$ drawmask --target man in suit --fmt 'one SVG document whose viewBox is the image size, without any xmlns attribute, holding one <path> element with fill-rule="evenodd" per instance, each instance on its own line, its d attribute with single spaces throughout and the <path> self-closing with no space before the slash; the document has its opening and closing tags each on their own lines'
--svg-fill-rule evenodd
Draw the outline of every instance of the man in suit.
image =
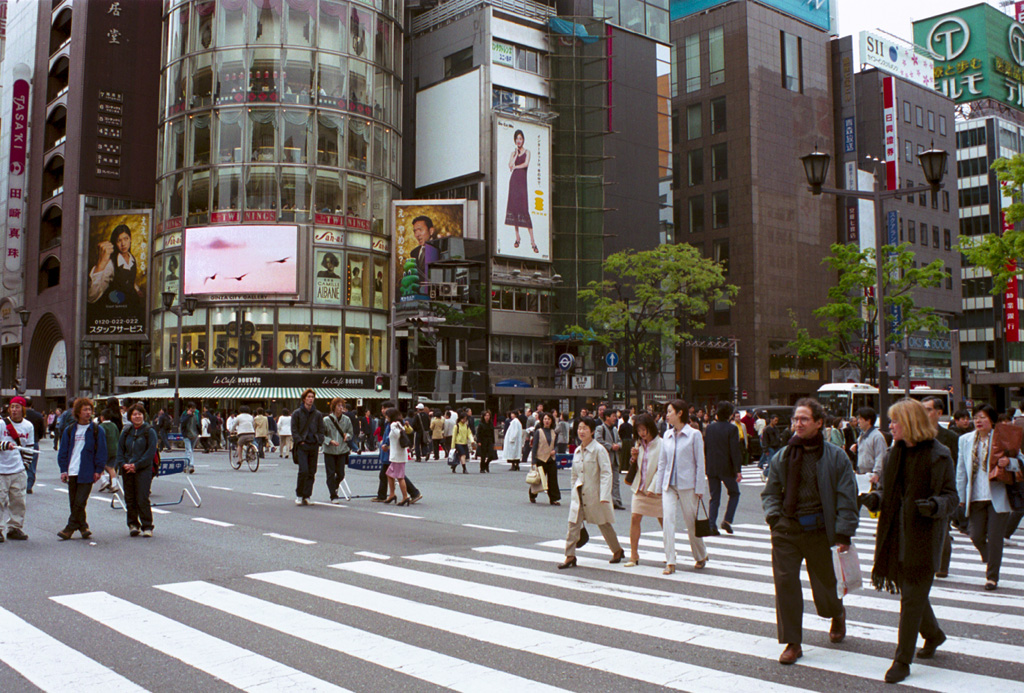
<svg viewBox="0 0 1024 693">
<path fill-rule="evenodd" d="M 940 397 L 927 397 L 921 401 L 928 414 L 930 419 L 937 427 L 937 440 L 949 449 L 954 468 L 956 468 L 959 448 L 958 441 L 960 434 L 948 428 L 943 427 L 940 423 L 940 418 L 945 412 L 945 404 Z M 944 541 L 940 567 L 935 576 L 939 578 L 948 578 L 948 570 L 951 558 L 952 548 L 952 540 L 951 533 L 947 530 Z"/>
<path fill-rule="evenodd" d="M 721 528 L 730 534 L 734 533 L 731 524 L 734 519 L 740 496 L 739 485 L 743 456 L 737 427 L 730 422 L 735 407 L 729 402 L 720 402 L 717 407 L 716 420 L 709 425 L 705 433 L 705 453 L 706 471 L 709 483 L 710 500 L 708 514 L 715 535 L 719 534 L 717 526 L 717 517 L 720 504 L 723 483 L 728 491 L 728 502 Z"/>
<path fill-rule="evenodd" d="M 416 404 L 416 411 L 413 417 L 412 425 L 416 439 L 414 445 L 416 461 L 421 462 L 425 454 L 429 460 L 430 431 L 430 417 L 423 403 Z"/>
<path fill-rule="evenodd" d="M 624 509 L 620 494 L 620 481 L 619 452 L 622 446 L 618 431 L 618 421 L 615 409 L 607 408 L 602 411 L 602 419 L 603 423 L 599 425 L 595 437 L 596 442 L 604 447 L 608 452 L 612 470 L 612 497 L 614 509 Z"/>
</svg>

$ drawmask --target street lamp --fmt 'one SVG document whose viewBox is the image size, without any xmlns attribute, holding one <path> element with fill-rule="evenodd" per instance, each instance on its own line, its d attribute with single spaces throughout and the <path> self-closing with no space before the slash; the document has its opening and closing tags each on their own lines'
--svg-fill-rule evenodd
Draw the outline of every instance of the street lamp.
<svg viewBox="0 0 1024 693">
<path fill-rule="evenodd" d="M 884 234 L 885 224 L 883 202 L 900 196 L 928 192 L 937 192 L 942 185 L 942 180 L 945 173 L 948 153 L 933 146 L 917 155 L 928 185 L 887 190 L 883 190 L 876 166 L 874 190 L 869 191 L 847 190 L 823 187 L 825 182 L 831 158 L 829 154 L 817 150 L 800 158 L 803 164 L 810 191 L 813 195 L 829 194 L 834 196 L 867 200 L 873 203 L 875 212 L 876 282 L 875 294 L 877 317 L 879 411 L 881 430 L 887 429 L 888 423 L 887 411 L 889 403 L 889 376 L 886 358 L 886 330 L 883 288 L 884 275 L 881 250 L 887 239 Z"/>
<path fill-rule="evenodd" d="M 31 316 L 30 312 L 27 308 L 23 307 L 17 311 L 22 327 L 21 349 L 24 351 L 24 346 L 26 343 L 24 332 L 24 328 L 26 328 Z M 21 382 L 23 386 L 23 391 L 27 389 L 27 353 L 24 358 L 19 358 L 22 374 Z"/>
<path fill-rule="evenodd" d="M 175 314 L 178 318 L 177 323 L 177 341 L 175 367 L 174 412 L 174 423 L 178 422 L 180 415 L 180 395 L 179 391 L 180 375 L 180 365 L 182 350 L 182 324 L 184 315 L 190 316 L 195 312 L 198 301 L 195 296 L 186 296 L 184 306 L 173 306 L 177 293 L 165 290 L 161 295 L 164 310 Z"/>
</svg>

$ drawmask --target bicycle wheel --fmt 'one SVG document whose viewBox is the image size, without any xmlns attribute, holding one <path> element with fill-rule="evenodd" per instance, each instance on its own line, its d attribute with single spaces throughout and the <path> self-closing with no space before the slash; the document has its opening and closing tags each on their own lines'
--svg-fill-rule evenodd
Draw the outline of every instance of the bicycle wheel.
<svg viewBox="0 0 1024 693">
<path fill-rule="evenodd" d="M 241 465 L 241 461 L 238 456 L 236 451 L 231 451 L 229 454 L 229 460 L 232 467 L 236 470 L 240 469 Z"/>
<path fill-rule="evenodd" d="M 259 465 L 259 457 L 258 450 L 254 444 L 248 444 L 245 449 L 246 462 L 251 472 L 257 472 Z"/>
</svg>

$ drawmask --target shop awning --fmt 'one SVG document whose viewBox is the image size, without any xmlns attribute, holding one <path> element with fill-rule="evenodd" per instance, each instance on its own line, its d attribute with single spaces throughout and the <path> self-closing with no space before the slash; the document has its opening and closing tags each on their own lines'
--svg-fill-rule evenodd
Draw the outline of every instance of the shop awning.
<svg viewBox="0 0 1024 693">
<path fill-rule="evenodd" d="M 209 399 L 230 400 L 298 400 L 305 388 L 293 387 L 183 387 L 178 390 L 181 398 L 199 400 Z M 331 399 L 338 397 L 345 399 L 385 399 L 389 397 L 389 392 L 378 392 L 369 388 L 313 388 L 318 399 Z M 161 399 L 170 399 L 174 397 L 174 388 L 155 388 L 134 392 L 118 394 L 119 398 L 130 400 Z"/>
</svg>

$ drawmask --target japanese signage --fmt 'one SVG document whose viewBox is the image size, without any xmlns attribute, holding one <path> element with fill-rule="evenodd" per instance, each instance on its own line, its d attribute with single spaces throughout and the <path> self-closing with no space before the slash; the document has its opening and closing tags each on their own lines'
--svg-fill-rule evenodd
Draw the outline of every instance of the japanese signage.
<svg viewBox="0 0 1024 693">
<path fill-rule="evenodd" d="M 85 333 L 91 340 L 106 336 L 121 340 L 146 339 L 148 281 L 149 271 L 151 211 L 147 210 L 111 213 L 107 212 L 89 213 L 87 227 L 89 231 L 87 288 L 85 318 Z"/>
<path fill-rule="evenodd" d="M 843 122 L 844 144 L 844 153 L 851 153 L 856 151 L 856 140 L 855 117 L 846 117 Z"/>
<path fill-rule="evenodd" d="M 491 58 L 493 63 L 510 67 L 514 67 L 515 59 L 515 53 L 514 46 L 496 40 L 492 40 L 491 49 Z"/>
<path fill-rule="evenodd" d="M 1003 299 L 1003 308 L 1005 343 L 1016 343 L 1020 341 L 1019 281 L 1018 277 L 1014 276 L 1008 280 Z M 1005 216 L 1005 211 L 1000 210 L 1000 233 L 1004 234 L 1008 231 L 1013 230 L 1013 224 L 1008 223 Z M 1011 260 L 1007 265 L 1007 270 L 1014 271 L 1017 266 L 1016 260 Z"/>
<path fill-rule="evenodd" d="M 892 190 L 897 189 L 899 181 L 898 174 L 899 157 L 897 131 L 898 115 L 898 108 L 895 93 L 895 77 L 886 77 L 883 81 L 883 141 L 885 156 L 887 189 Z"/>
<path fill-rule="evenodd" d="M 914 43 L 928 49 L 934 56 L 934 88 L 960 104 L 986 98 L 993 99 L 1020 110 L 1024 109 L 1024 26 L 991 5 L 979 4 L 958 11 L 914 22 Z"/>
<path fill-rule="evenodd" d="M 463 238 L 466 215 L 466 200 L 404 200 L 393 202 L 394 214 L 394 236 L 396 300 L 411 300 L 427 298 L 426 284 L 429 280 L 429 265 L 441 259 L 441 246 L 446 238 Z"/>
<path fill-rule="evenodd" d="M 912 48 L 867 31 L 861 31 L 860 36 L 860 62 L 877 68 L 888 73 L 929 88 L 934 87 L 934 62 L 929 58 L 919 54 Z"/>
<path fill-rule="evenodd" d="M 12 276 L 17 276 L 22 269 L 24 246 L 24 202 L 26 178 L 26 161 L 29 109 L 30 83 L 24 79 L 18 79 L 13 83 L 12 91 L 11 139 L 9 149 L 10 161 L 8 179 L 8 191 L 6 229 L 6 247 L 4 269 Z"/>
<path fill-rule="evenodd" d="M 826 31 L 831 31 L 831 0 L 760 0 L 760 4 L 766 5 L 792 17 L 806 22 Z M 703 12 L 708 9 L 731 2 L 733 0 L 670 0 L 670 21 Z"/>
<path fill-rule="evenodd" d="M 894 211 L 887 212 L 887 244 L 894 247 L 899 245 L 898 218 L 898 213 Z M 900 306 L 895 304 L 890 306 L 888 311 L 890 315 L 891 324 L 890 327 L 890 335 L 899 335 L 902 323 L 902 310 Z"/>
</svg>

